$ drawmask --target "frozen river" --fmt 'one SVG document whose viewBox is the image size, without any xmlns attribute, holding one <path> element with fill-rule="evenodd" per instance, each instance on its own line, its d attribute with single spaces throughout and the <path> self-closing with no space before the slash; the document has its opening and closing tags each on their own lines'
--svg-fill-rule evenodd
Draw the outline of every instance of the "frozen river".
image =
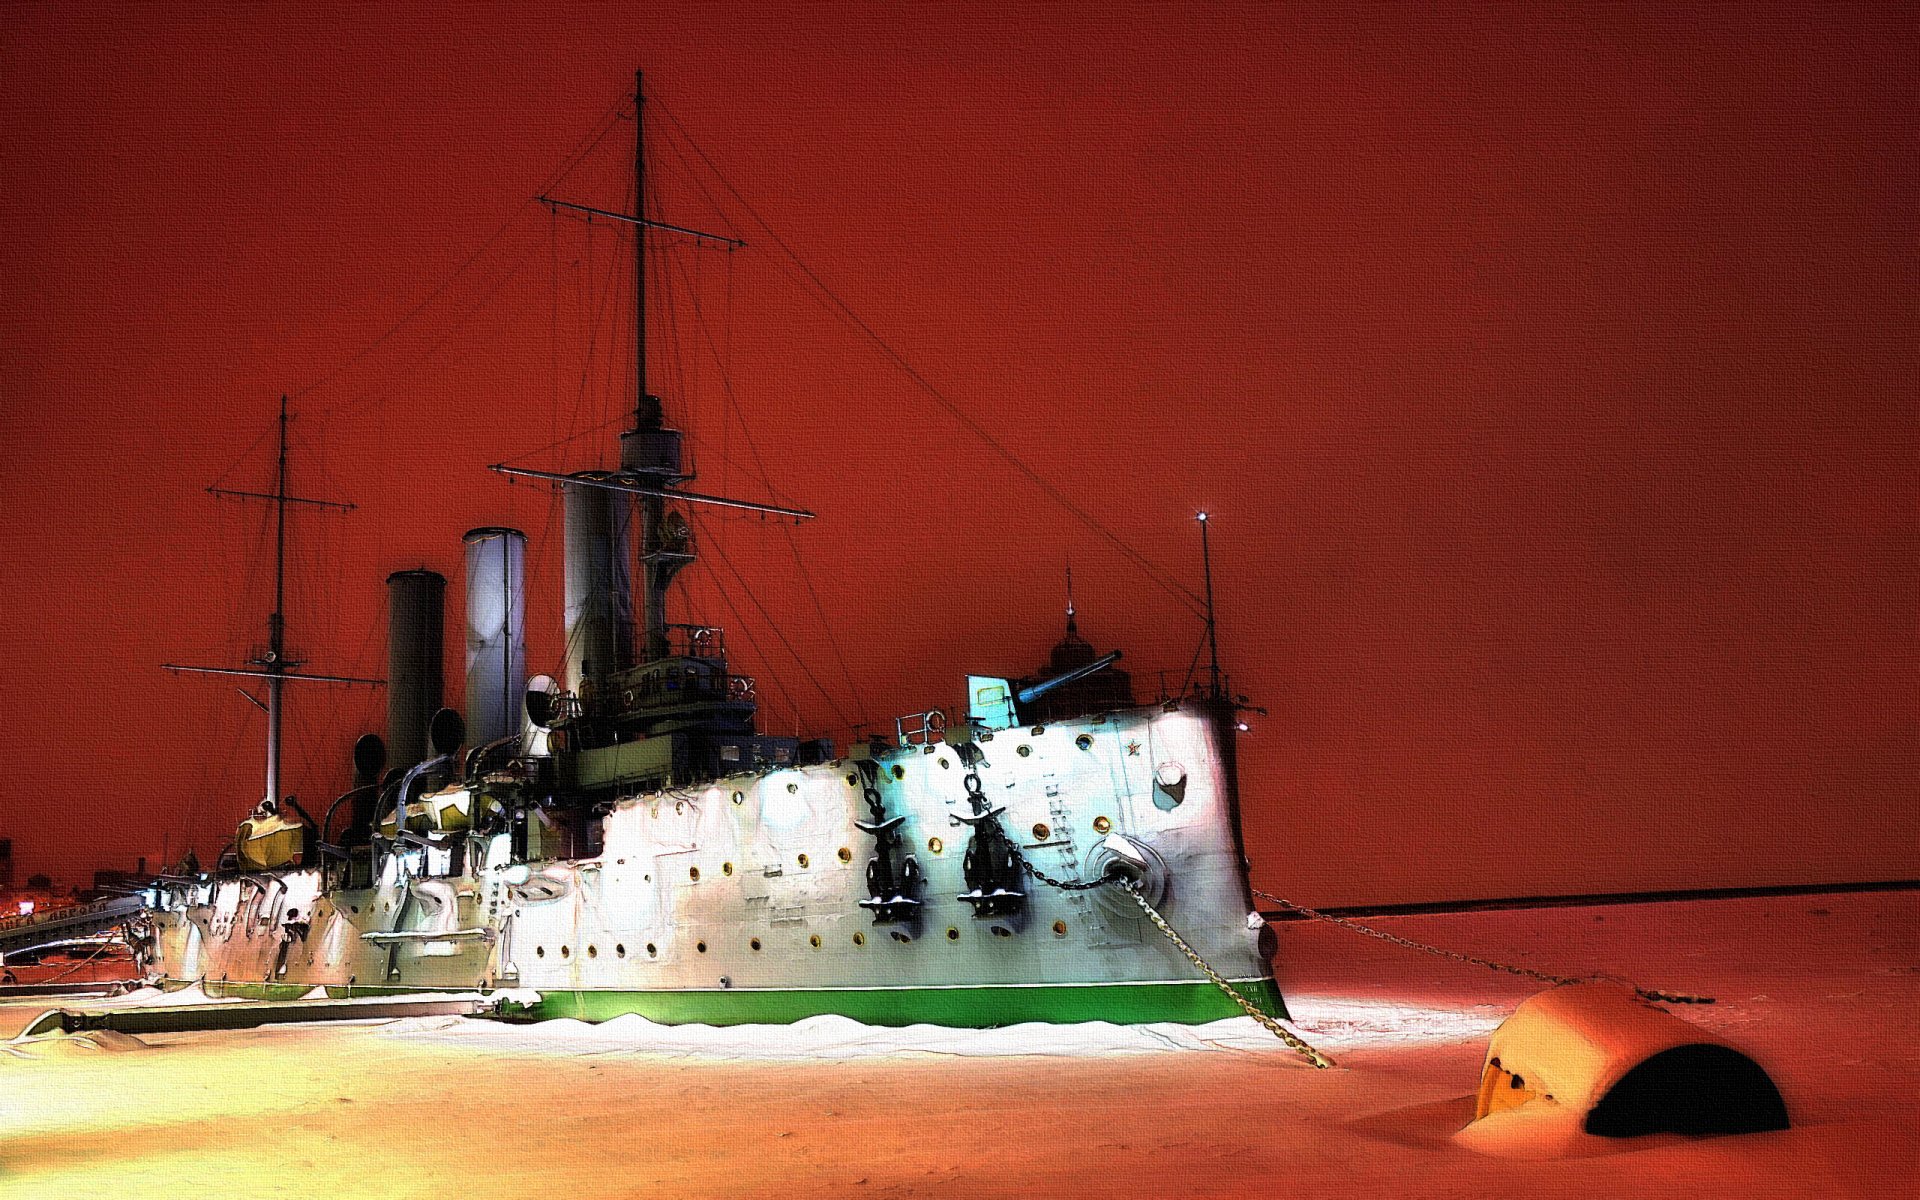
<svg viewBox="0 0 1920 1200">
<path fill-rule="evenodd" d="M 1450 1137 L 1468 1118 L 1488 1035 L 1534 985 L 1313 924 L 1282 924 L 1282 979 L 1301 1034 L 1340 1060 L 1340 1071 L 1313 1072 L 1247 1019 L 1200 1027 L 1023 1026 L 1005 1030 L 877 1029 L 824 1017 L 792 1027 L 668 1028 L 629 1018 L 595 1027 L 565 1021 L 521 1027 L 449 1017 L 207 1033 L 0 1042 L 0 1197 L 169 1196 L 233 1197 L 650 1196 L 1529 1196 L 1909 1196 L 1920 1164 L 1920 893 L 1899 892 L 1462 914 L 1375 921 L 1401 935 L 1562 973 L 1608 972 L 1651 986 L 1716 995 L 1720 1003 L 1681 1014 L 1748 1050 L 1777 1080 L 1795 1125 L 1785 1132 L 1735 1138 L 1583 1143 L 1574 1156 L 1540 1161 L 1475 1153 Z M 0 1029 L 17 1029 L 42 1002 L 0 1007 Z"/>
</svg>

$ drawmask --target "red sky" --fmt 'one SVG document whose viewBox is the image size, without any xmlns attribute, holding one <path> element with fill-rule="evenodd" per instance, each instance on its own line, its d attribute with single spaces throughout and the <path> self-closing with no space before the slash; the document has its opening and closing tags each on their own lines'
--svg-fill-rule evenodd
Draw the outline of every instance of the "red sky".
<svg viewBox="0 0 1920 1200">
<path fill-rule="evenodd" d="M 265 634 L 260 513 L 203 493 L 269 481 L 260 435 L 281 392 L 296 393 L 295 488 L 355 501 L 355 514 L 299 521 L 289 622 L 313 669 L 382 675 L 384 575 L 420 563 L 448 573 L 454 631 L 464 529 L 517 523 L 533 536 L 535 668 L 558 654 L 558 541 L 544 493 L 505 486 L 484 464 L 589 466 L 612 435 L 528 453 L 619 413 L 628 345 L 616 310 L 591 341 L 585 297 L 605 292 L 614 236 L 524 205 L 645 67 L 653 95 L 817 275 L 949 398 L 1163 572 L 1198 587 L 1194 510 L 1214 510 L 1222 643 L 1236 687 L 1270 710 L 1245 741 L 1247 830 L 1259 884 L 1318 903 L 1913 876 L 1920 867 L 1920 434 L 1915 425 L 1916 25 L 1903 7 L 1527 9 L 915 6 L 907 18 L 854 8 L 738 6 L 674 15 L 628 6 L 428 17 L 393 6 L 312 14 L 16 5 L 0 35 L 0 489 L 6 600 L 0 671 L 18 731 L 0 810 L 24 868 L 70 877 L 192 840 L 208 856 L 258 795 L 260 718 L 228 685 L 162 673 L 161 661 L 234 661 Z M 728 624 L 741 667 L 760 676 L 771 729 L 823 729 L 952 702 L 964 671 L 1031 671 L 1059 633 L 1062 563 L 1072 555 L 1085 633 L 1125 651 L 1140 683 L 1184 673 L 1201 630 L 1191 612 L 957 424 L 803 289 L 782 253 L 660 128 L 660 209 L 693 225 L 733 219 L 751 246 L 734 257 L 674 249 L 669 269 L 699 297 L 711 350 L 683 305 L 679 358 L 659 349 L 655 386 L 699 449 L 703 487 L 800 501 L 821 517 L 793 532 L 829 621 L 824 628 L 779 527 L 735 519 L 706 525 L 823 686 L 809 684 L 754 604 L 696 571 L 678 615 Z M 344 784 L 347 745 L 384 712 L 376 692 L 295 695 L 290 790 L 322 803 Z M 556 191 L 616 208 L 631 125 L 622 122 Z M 722 387 L 721 358 L 768 475 L 762 480 Z"/>
</svg>

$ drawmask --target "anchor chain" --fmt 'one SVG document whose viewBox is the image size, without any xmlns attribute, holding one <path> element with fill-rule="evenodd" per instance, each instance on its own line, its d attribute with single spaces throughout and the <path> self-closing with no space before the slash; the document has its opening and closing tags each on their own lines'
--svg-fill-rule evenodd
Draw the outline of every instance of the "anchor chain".
<svg viewBox="0 0 1920 1200">
<path fill-rule="evenodd" d="M 1253 895 L 1306 917 L 1343 927 L 1376 939 L 1428 954 L 1557 985 L 1589 982 L 1602 976 L 1581 978 L 1560 976 L 1517 965 L 1503 963 L 1418 942 L 1340 917 L 1302 906 L 1258 889 L 1250 889 Z M 1652 1002 L 1678 1004 L 1712 1004 L 1715 998 L 1649 989 L 1630 984 L 1636 996 Z"/>
<path fill-rule="evenodd" d="M 1281 1025 L 1277 1019 L 1257 1007 L 1229 983 L 1196 952 L 1166 921 L 1145 897 L 1135 883 L 1115 879 L 1116 883 L 1130 895 L 1149 919 L 1191 962 L 1246 1013 L 1317 1069 L 1332 1069 L 1336 1063 Z"/>
<path fill-rule="evenodd" d="M 1088 891 L 1110 885 L 1120 888 L 1130 896 L 1159 931 L 1188 959 L 1190 963 L 1237 1005 L 1246 1014 L 1271 1033 L 1290 1049 L 1317 1069 L 1333 1069 L 1335 1062 L 1286 1028 L 1273 1016 L 1260 1009 L 1235 988 L 1192 948 L 1141 893 L 1137 884 L 1116 875 L 1104 877 L 1098 880 L 1073 882 L 1057 880 L 1047 876 L 1023 861 L 1026 873 L 1045 884 L 1066 891 Z"/>
<path fill-rule="evenodd" d="M 862 787 L 863 799 L 867 806 L 873 823 L 877 824 L 886 820 L 886 813 L 883 799 L 875 784 L 877 777 L 877 766 L 873 766 L 870 778 L 868 770 L 861 770 L 859 774 Z M 864 768 L 872 764 L 861 764 Z"/>
<path fill-rule="evenodd" d="M 1105 879 L 1078 882 L 1058 880 L 1048 876 L 1035 867 L 1023 857 L 1021 861 L 1021 865 L 1026 874 L 1043 883 L 1062 891 L 1091 891 L 1107 885 L 1109 881 Z"/>
</svg>

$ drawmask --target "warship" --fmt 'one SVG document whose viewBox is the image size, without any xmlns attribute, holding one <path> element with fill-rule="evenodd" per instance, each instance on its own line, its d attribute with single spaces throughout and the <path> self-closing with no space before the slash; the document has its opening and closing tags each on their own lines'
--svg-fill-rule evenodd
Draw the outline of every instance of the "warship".
<svg viewBox="0 0 1920 1200">
<path fill-rule="evenodd" d="M 274 490 L 240 494 L 273 504 L 278 554 L 267 645 L 241 667 L 168 666 L 257 679 L 268 715 L 265 790 L 213 870 L 178 870 L 152 882 L 134 941 L 148 983 L 262 1000 L 474 991 L 502 997 L 503 1014 L 602 1020 L 631 1012 L 664 1023 L 784 1023 L 828 1013 L 881 1025 L 999 1026 L 1022 1022 L 1203 1022 L 1236 1015 L 1285 1016 L 1272 968 L 1277 939 L 1254 910 L 1241 835 L 1235 744 L 1242 712 L 1222 684 L 1215 644 L 1207 684 L 1137 703 L 1129 676 L 1079 635 L 1069 593 L 1065 635 L 1040 673 L 967 676 L 964 711 L 922 710 L 853 745 L 760 731 L 755 681 L 732 670 L 721 628 L 672 620 L 676 577 L 698 554 L 687 507 L 713 504 L 800 521 L 807 511 L 693 492 L 682 441 L 647 382 L 647 243 L 664 235 L 730 240 L 647 217 L 644 93 L 635 75 L 632 213 L 540 196 L 543 203 L 625 223 L 633 235 L 635 406 L 612 467 L 574 473 L 494 466 L 553 490 L 563 511 L 565 656 L 560 679 L 528 674 L 525 633 L 527 536 L 511 527 L 479 527 L 464 534 L 464 708 L 442 707 L 447 579 L 424 568 L 389 575 L 387 679 L 321 675 L 288 658 L 283 612 L 288 506 L 332 503 L 288 494 L 287 401 L 282 400 Z M 351 681 L 386 685 L 387 727 L 356 742 L 352 789 L 311 811 L 281 792 L 280 739 L 288 690 Z"/>
</svg>

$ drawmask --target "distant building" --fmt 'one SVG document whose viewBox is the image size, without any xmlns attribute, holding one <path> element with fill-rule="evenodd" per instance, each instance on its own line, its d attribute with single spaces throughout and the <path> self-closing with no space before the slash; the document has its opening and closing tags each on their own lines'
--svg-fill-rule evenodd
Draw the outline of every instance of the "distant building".
<svg viewBox="0 0 1920 1200">
<path fill-rule="evenodd" d="M 122 894 L 137 890 L 152 881 L 147 869 L 147 857 L 141 856 L 134 871 L 115 869 L 96 870 L 93 875 L 91 892 L 98 897 Z"/>
</svg>

